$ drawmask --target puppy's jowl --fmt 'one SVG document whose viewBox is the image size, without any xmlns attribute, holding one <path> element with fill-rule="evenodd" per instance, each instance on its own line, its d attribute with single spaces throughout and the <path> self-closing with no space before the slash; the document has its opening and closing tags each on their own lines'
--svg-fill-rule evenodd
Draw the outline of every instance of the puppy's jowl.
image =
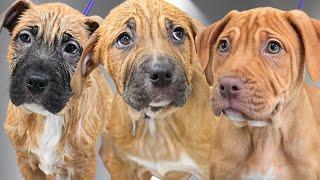
<svg viewBox="0 0 320 180">
<path fill-rule="evenodd" d="M 22 174 L 25 179 L 42 179 L 50 175 L 71 176 L 76 179 L 93 179 L 95 171 L 95 149 L 96 139 L 103 127 L 106 119 L 106 111 L 109 101 L 110 92 L 101 73 L 96 71 L 90 76 L 80 98 L 72 98 L 73 93 L 70 86 L 70 82 L 83 50 L 84 45 L 92 33 L 98 28 L 101 18 L 95 16 L 91 17 L 86 17 L 79 12 L 66 5 L 57 3 L 51 4 L 36 5 L 29 1 L 19 0 L 14 3 L 5 13 L 0 26 L 9 30 L 11 38 L 8 55 L 10 74 L 10 102 L 8 108 L 8 115 L 5 124 L 5 129 L 16 150 L 17 160 Z"/>
<path fill-rule="evenodd" d="M 204 66 L 208 82 L 213 85 L 212 107 L 216 115 L 223 115 L 216 128 L 211 153 L 211 179 L 320 179 L 320 135 L 319 126 L 320 90 L 310 86 L 304 82 L 305 65 L 311 77 L 314 81 L 320 80 L 320 43 L 319 38 L 320 22 L 309 17 L 301 11 L 283 11 L 271 8 L 260 8 L 242 12 L 233 11 L 216 23 L 210 26 L 197 36 L 197 45 L 203 67 Z"/>
<path fill-rule="evenodd" d="M 81 62 L 82 76 L 83 78 L 102 61 L 115 82 L 117 90 L 113 103 L 111 118 L 108 124 L 103 147 L 100 152 L 113 179 L 138 179 L 143 177 L 149 180 L 151 175 L 161 178 L 176 179 L 185 178 L 194 175 L 201 179 L 208 179 L 208 166 L 209 146 L 214 123 L 214 117 L 210 110 L 208 98 L 209 94 L 209 88 L 201 72 L 196 53 L 194 42 L 195 35 L 203 26 L 192 19 L 179 9 L 161 0 L 129 0 L 117 7 L 107 16 L 102 25 L 92 36 L 88 45 L 84 51 L 83 58 Z M 78 86 L 74 86 L 75 91 Z"/>
</svg>

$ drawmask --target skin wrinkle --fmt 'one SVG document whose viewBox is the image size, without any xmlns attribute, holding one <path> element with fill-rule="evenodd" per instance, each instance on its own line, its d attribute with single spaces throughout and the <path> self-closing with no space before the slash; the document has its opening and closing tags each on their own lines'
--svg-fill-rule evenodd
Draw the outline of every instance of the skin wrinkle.
<svg viewBox="0 0 320 180">
<path fill-rule="evenodd" d="M 251 29 L 251 31 L 250 31 L 248 36 L 241 36 L 243 37 L 247 37 L 246 42 L 245 40 L 244 44 L 251 44 L 253 43 L 248 43 L 250 40 L 250 32 L 255 33 L 255 28 L 253 28 L 251 27 L 255 25 L 252 23 L 250 23 L 251 22 L 255 20 L 256 20 L 256 15 L 253 15 L 250 17 L 249 25 L 247 26 L 243 26 L 241 31 L 246 32 L 246 29 L 244 28 Z M 243 50 L 237 49 L 233 51 L 237 52 L 243 52 L 245 48 L 246 49 L 251 49 L 248 47 L 242 46 L 240 47 L 244 49 Z M 249 68 L 251 66 L 244 66 L 245 69 L 246 67 L 246 73 L 244 74 L 248 74 L 248 69 L 250 73 L 250 69 L 252 70 L 252 68 Z M 242 53 L 242 56 L 246 57 L 248 55 L 246 55 Z M 229 69 L 231 68 L 228 68 L 226 65 L 226 69 Z M 252 73 L 252 75 L 257 75 L 253 73 Z M 274 86 L 272 89 L 276 89 Z M 262 71 L 258 71 L 258 73 L 260 72 Z M 253 36 L 256 37 L 256 35 Z M 260 63 L 260 61 L 257 62 Z M 276 91 L 275 94 L 277 94 Z M 258 22 L 259 25 L 259 20 Z M 272 83 L 271 80 L 270 82 Z M 258 19 L 260 20 L 262 19 Z M 257 24 L 256 26 L 258 26 Z M 264 69 L 263 67 L 262 69 Z M 263 74 L 262 72 L 261 74 Z M 241 39 L 240 40 L 241 42 Z"/>
<path fill-rule="evenodd" d="M 243 117 L 242 120 L 261 120 L 270 121 L 270 124 L 263 127 L 255 127 L 248 124 L 242 123 L 240 128 L 235 126 L 234 122 L 230 121 L 230 117 L 223 115 L 217 126 L 212 146 L 210 159 L 211 165 L 211 179 L 273 178 L 278 179 L 317 179 L 320 175 L 320 154 L 318 150 L 319 144 L 318 120 L 319 114 L 317 110 L 320 106 L 319 101 L 314 100 L 320 98 L 319 90 L 304 83 L 304 65 L 308 65 L 308 69 L 313 79 L 317 79 L 315 72 L 319 72 L 318 53 L 309 49 L 319 48 L 319 40 L 317 36 L 319 21 L 311 19 L 301 11 L 283 11 L 272 8 L 259 8 L 246 11 L 229 13 L 226 17 L 204 30 L 197 38 L 207 37 L 207 34 L 228 36 L 225 32 L 235 27 L 239 27 L 244 33 L 240 35 L 239 41 L 232 41 L 229 55 L 221 57 L 217 49 L 213 49 L 213 55 L 211 59 L 199 59 L 203 61 L 213 61 L 214 73 L 210 72 L 210 67 L 204 67 L 207 77 L 209 72 L 215 77 L 213 85 L 212 108 L 216 112 L 228 107 L 228 102 L 223 99 L 218 91 L 219 79 L 224 76 L 231 76 L 244 80 L 244 86 L 233 104 L 237 110 L 250 117 Z M 276 55 L 268 55 L 260 48 L 265 48 L 265 44 L 270 37 L 280 41 L 284 47 L 282 52 Z M 202 55 L 212 50 L 203 48 L 201 41 L 198 45 L 200 57 L 206 57 Z M 202 39 L 211 42 L 211 39 Z M 259 102 L 259 106 L 254 102 Z M 219 38 L 215 41 L 219 42 Z M 237 57 L 245 57 L 240 59 Z"/>
</svg>

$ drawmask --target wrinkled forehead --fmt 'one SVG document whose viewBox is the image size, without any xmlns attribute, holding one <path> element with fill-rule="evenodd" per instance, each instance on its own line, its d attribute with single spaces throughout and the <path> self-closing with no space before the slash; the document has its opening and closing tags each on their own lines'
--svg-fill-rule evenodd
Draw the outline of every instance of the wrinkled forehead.
<svg viewBox="0 0 320 180">
<path fill-rule="evenodd" d="M 85 43 L 81 40 L 88 36 L 86 30 L 86 26 L 84 22 L 84 15 L 77 11 L 65 5 L 57 3 L 51 3 L 53 4 L 34 5 L 23 14 L 14 30 L 13 35 L 14 36 L 26 28 L 31 27 L 38 26 L 38 35 L 44 39 L 50 42 L 54 42 L 61 39 L 66 32 L 71 35 L 81 43 Z"/>
<path fill-rule="evenodd" d="M 276 38 L 285 39 L 295 37 L 295 33 L 294 29 L 290 24 L 288 20 L 284 11 L 269 8 L 247 11 L 242 12 L 231 19 L 224 29 L 223 36 L 233 33 L 241 37 L 245 37 L 250 39 L 254 39 L 258 40 L 262 35 L 264 35 Z"/>
<path fill-rule="evenodd" d="M 158 31 L 164 30 L 165 27 L 171 23 L 178 24 L 184 26 L 188 26 L 187 22 L 190 22 L 189 18 L 183 11 L 164 1 L 160 0 L 129 0 L 112 10 L 106 18 L 101 28 L 104 32 L 106 29 L 108 34 L 112 34 L 119 31 L 119 27 L 126 28 L 128 24 L 133 25 L 135 29 L 149 31 Z M 148 31 L 148 34 L 145 34 L 146 36 L 150 34 Z M 139 33 L 146 33 L 144 32 L 136 32 Z"/>
</svg>

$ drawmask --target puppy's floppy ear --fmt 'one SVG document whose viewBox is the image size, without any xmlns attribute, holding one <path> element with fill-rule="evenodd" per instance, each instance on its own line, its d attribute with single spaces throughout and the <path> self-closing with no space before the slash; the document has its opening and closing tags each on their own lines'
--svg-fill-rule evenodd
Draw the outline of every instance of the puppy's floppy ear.
<svg viewBox="0 0 320 180">
<path fill-rule="evenodd" d="M 10 35 L 17 24 L 19 20 L 19 19 L 24 12 L 30 8 L 33 4 L 31 1 L 27 0 L 18 0 L 12 4 L 1 16 L 0 23 L 0 32 L 3 27 L 9 30 L 10 33 Z"/>
<path fill-rule="evenodd" d="M 94 32 L 96 33 L 93 33 L 86 45 L 84 50 L 82 54 L 76 70 L 72 77 L 71 83 L 71 87 L 75 96 L 79 98 L 82 92 L 83 86 L 87 77 L 100 63 L 99 61 L 100 55 L 96 54 L 100 52 L 95 52 L 95 48 L 99 38 L 98 32 Z"/>
<path fill-rule="evenodd" d="M 205 27 L 205 25 L 196 19 L 192 18 L 191 18 L 190 22 L 190 26 L 192 30 L 193 35 L 192 33 L 194 40 L 196 36 L 196 35 L 202 31 Z"/>
<path fill-rule="evenodd" d="M 206 78 L 209 85 L 213 85 L 213 64 L 212 55 L 213 45 L 215 44 L 218 37 L 230 20 L 230 19 L 239 13 L 238 11 L 232 11 L 226 15 L 223 19 L 215 23 L 204 29 L 204 30 L 197 34 L 195 44 L 196 42 L 197 53 L 199 57 L 200 63 L 204 72 L 205 72 Z"/>
<path fill-rule="evenodd" d="M 97 29 L 98 29 L 103 20 L 100 16 L 98 16 L 94 15 L 94 16 L 87 17 L 85 21 L 85 23 L 87 26 L 87 28 L 91 36 L 96 30 Z"/>
<path fill-rule="evenodd" d="M 308 72 L 312 80 L 316 82 L 320 80 L 320 21 L 311 19 L 310 17 L 303 12 L 298 10 L 293 10 L 288 12 L 287 11 L 286 18 L 287 18 L 289 22 L 293 27 L 300 39 L 301 40 L 303 52 L 302 53 L 302 58 L 304 58 Z"/>
<path fill-rule="evenodd" d="M 189 23 L 189 25 L 188 25 L 190 29 L 188 29 L 188 34 L 190 34 L 190 39 L 194 47 L 192 48 L 194 52 L 195 53 L 192 53 L 194 61 L 194 63 L 199 63 L 198 57 L 196 51 L 197 51 L 195 45 L 195 41 L 196 35 L 202 31 L 205 27 L 201 22 L 193 18 L 190 18 Z"/>
<path fill-rule="evenodd" d="M 71 87 L 73 91 L 75 97 L 80 97 L 81 93 L 82 93 L 83 85 L 85 82 L 86 78 L 92 71 L 94 69 L 100 64 L 93 59 L 94 51 L 96 44 L 98 41 L 98 33 L 95 33 L 96 31 L 99 27 L 103 20 L 101 17 L 97 16 L 89 16 L 91 17 L 86 17 L 85 21 L 85 25 L 86 25 L 89 32 L 90 38 L 85 47 L 76 70 L 72 77 L 71 83 Z"/>
</svg>

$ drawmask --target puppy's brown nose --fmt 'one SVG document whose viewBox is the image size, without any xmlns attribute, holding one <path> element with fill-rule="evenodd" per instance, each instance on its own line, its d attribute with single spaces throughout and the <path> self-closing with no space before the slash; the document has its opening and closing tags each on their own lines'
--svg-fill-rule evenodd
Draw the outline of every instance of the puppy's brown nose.
<svg viewBox="0 0 320 180">
<path fill-rule="evenodd" d="M 241 79 L 232 77 L 224 77 L 220 79 L 219 91 L 222 97 L 223 96 L 225 98 L 232 98 L 236 97 L 240 94 L 243 89 L 244 83 Z"/>
<path fill-rule="evenodd" d="M 169 61 L 170 60 L 161 60 L 161 61 L 153 63 L 150 68 L 149 75 L 149 79 L 153 86 L 158 87 L 164 87 L 168 86 L 172 83 L 173 79 L 173 75 L 174 67 Z"/>
<path fill-rule="evenodd" d="M 49 78 L 45 77 L 47 76 L 41 76 L 34 75 L 27 77 L 25 81 L 26 86 L 30 91 L 31 93 L 36 94 L 43 92 L 47 87 L 49 83 Z"/>
</svg>

